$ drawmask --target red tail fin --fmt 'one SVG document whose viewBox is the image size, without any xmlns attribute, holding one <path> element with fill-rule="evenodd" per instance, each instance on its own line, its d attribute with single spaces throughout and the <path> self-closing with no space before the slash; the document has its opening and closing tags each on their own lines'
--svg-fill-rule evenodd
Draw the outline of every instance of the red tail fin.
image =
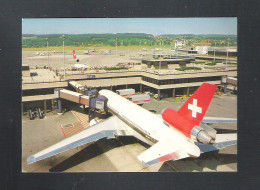
<svg viewBox="0 0 260 190">
<path fill-rule="evenodd" d="M 186 119 L 195 124 L 195 125 L 199 125 L 203 118 L 214 95 L 217 88 L 217 85 L 215 85 L 207 83 L 203 83 L 201 86 L 188 100 L 179 110 L 178 113 Z"/>
<path fill-rule="evenodd" d="M 74 49 L 73 52 L 73 58 L 76 59 L 76 54 Z"/>
</svg>

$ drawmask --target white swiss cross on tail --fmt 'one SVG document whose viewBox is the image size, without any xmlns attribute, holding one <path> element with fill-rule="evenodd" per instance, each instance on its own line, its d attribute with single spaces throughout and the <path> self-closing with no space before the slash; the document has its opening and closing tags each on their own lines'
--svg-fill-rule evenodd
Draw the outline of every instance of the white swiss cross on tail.
<svg viewBox="0 0 260 190">
<path fill-rule="evenodd" d="M 197 106 L 197 99 L 193 99 L 193 104 L 188 104 L 188 109 L 192 111 L 192 117 L 195 118 L 197 117 L 197 113 L 202 113 L 202 108 Z"/>
<path fill-rule="evenodd" d="M 178 111 L 179 114 L 184 117 L 195 125 L 199 125 L 205 115 L 208 108 L 217 88 L 217 85 L 207 83 L 203 83 L 198 89 L 185 103 Z"/>
</svg>

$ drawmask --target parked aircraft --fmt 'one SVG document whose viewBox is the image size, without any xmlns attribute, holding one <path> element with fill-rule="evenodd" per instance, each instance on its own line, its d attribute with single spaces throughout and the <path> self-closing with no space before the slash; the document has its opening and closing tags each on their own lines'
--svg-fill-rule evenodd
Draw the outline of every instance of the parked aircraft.
<svg viewBox="0 0 260 190">
<path fill-rule="evenodd" d="M 204 83 L 187 101 L 178 111 L 168 108 L 163 110 L 159 117 L 153 113 L 139 106 L 111 91 L 107 90 L 102 90 L 98 93 L 104 96 L 108 99 L 107 106 L 109 110 L 113 115 L 109 118 L 86 129 L 31 156 L 27 158 L 27 163 L 30 164 L 79 146 L 104 138 L 115 138 L 115 136 L 133 136 L 142 141 L 152 146 L 139 155 L 137 158 L 147 166 L 169 160 L 177 160 L 189 157 L 197 158 L 203 153 L 220 149 L 237 144 L 237 134 L 216 134 L 216 130 L 207 125 L 206 123 L 231 122 L 237 122 L 233 119 L 211 118 L 204 118 L 209 105 L 215 93 L 217 86 L 212 84 Z"/>
<path fill-rule="evenodd" d="M 36 53 L 35 54 L 35 55 L 44 56 L 47 54 L 43 52 L 38 52 Z"/>
<path fill-rule="evenodd" d="M 74 66 L 72 67 L 79 69 L 91 69 L 92 67 L 90 65 L 86 64 L 74 64 Z"/>
<path fill-rule="evenodd" d="M 76 54 L 74 49 L 73 52 L 73 59 L 76 59 Z"/>
</svg>

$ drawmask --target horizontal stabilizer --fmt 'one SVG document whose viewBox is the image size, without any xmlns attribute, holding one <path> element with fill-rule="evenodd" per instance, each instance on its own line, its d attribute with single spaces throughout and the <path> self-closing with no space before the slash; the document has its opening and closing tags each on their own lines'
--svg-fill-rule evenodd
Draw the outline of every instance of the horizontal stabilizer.
<svg viewBox="0 0 260 190">
<path fill-rule="evenodd" d="M 180 148 L 181 147 L 177 146 L 170 141 L 159 141 L 140 155 L 139 154 L 138 159 L 146 165 L 148 166 L 154 164 L 172 159 L 180 159 L 181 156 L 183 156 L 179 154 L 178 151 Z M 184 155 L 187 156 L 189 155 Z"/>
<path fill-rule="evenodd" d="M 147 166 L 161 162 L 164 162 L 170 160 L 177 160 L 192 156 L 198 157 L 200 153 L 198 147 L 195 145 L 190 143 L 186 144 L 176 144 L 175 142 L 168 140 L 163 140 L 158 142 L 144 152 L 138 156 L 138 159 L 142 162 Z"/>
<path fill-rule="evenodd" d="M 195 143 L 200 149 L 201 153 L 203 153 L 217 150 L 225 148 L 229 146 L 236 145 L 237 143 L 237 134 L 217 134 L 216 137 L 215 143 L 213 144 L 203 144 L 196 142 Z"/>
<path fill-rule="evenodd" d="M 203 122 L 206 123 L 237 123 L 237 119 L 235 118 L 228 118 L 214 117 L 204 117 Z"/>
</svg>

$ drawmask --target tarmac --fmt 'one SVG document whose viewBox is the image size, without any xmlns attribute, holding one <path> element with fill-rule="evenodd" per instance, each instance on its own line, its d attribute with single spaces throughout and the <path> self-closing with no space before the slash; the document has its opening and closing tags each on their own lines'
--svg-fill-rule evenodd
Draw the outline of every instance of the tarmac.
<svg viewBox="0 0 260 190">
<path fill-rule="evenodd" d="M 24 77 L 25 82 L 37 82 L 41 80 L 48 82 L 48 80 L 53 81 L 58 81 L 58 78 L 54 78 L 55 74 L 54 72 L 37 73 L 40 71 L 36 69 L 35 70 L 35 66 L 41 67 L 47 66 L 53 70 L 59 70 L 63 71 L 65 66 L 67 70 L 72 68 L 76 63 L 81 64 L 86 64 L 92 67 L 99 67 L 106 66 L 111 67 L 115 66 L 120 63 L 141 63 L 141 59 L 151 59 L 154 54 L 171 54 L 170 49 L 164 49 L 158 52 L 153 49 L 149 49 L 146 51 L 131 49 L 119 49 L 117 50 L 113 49 L 111 55 L 106 55 L 103 49 L 96 50 L 97 52 L 92 53 L 88 54 L 84 54 L 84 50 L 76 50 L 77 59 L 73 59 L 72 51 L 65 50 L 65 60 L 64 62 L 62 53 L 57 53 L 49 52 L 49 57 L 46 51 L 42 51 L 47 55 L 41 56 L 37 55 L 35 51 L 23 51 L 22 56 L 22 64 L 28 64 L 31 69 L 31 72 L 34 72 L 37 76 L 32 78 L 32 79 Z M 199 64 L 190 64 L 187 66 L 192 66 L 201 67 Z M 226 66 L 219 63 L 215 66 Z M 43 76 L 49 76 L 47 79 Z M 175 68 L 175 66 L 173 66 L 173 71 Z M 76 61 L 78 58 L 79 62 Z M 178 72 L 177 70 L 173 72 Z M 76 71 L 72 73 L 77 73 Z M 177 65 L 176 68 L 179 68 Z M 136 67 L 140 70 L 136 65 Z"/>
<path fill-rule="evenodd" d="M 65 67 L 71 68 L 69 67 L 73 66 L 75 63 L 84 64 L 88 64 L 88 65 L 93 67 L 100 66 L 114 66 L 118 63 L 135 62 L 140 62 L 140 60 L 134 60 L 131 58 L 137 58 L 135 57 L 141 58 L 150 57 L 151 55 L 142 56 L 142 54 L 148 54 L 148 52 L 143 52 L 139 50 L 127 50 L 129 49 L 121 50 L 112 50 L 112 54 L 110 55 L 105 55 L 103 50 L 102 49 L 96 50 L 98 51 L 93 53 L 86 55 L 88 54 L 84 54 L 84 51 L 75 49 L 76 51 L 77 59 L 79 59 L 79 62 L 76 62 L 76 59 L 73 59 L 72 50 L 71 51 L 65 50 Z M 54 69 L 63 69 L 64 67 L 63 54 L 61 53 L 55 53 L 49 52 L 49 56 L 48 56 L 46 51 L 42 51 L 47 55 L 42 56 L 36 55 L 36 51 L 23 51 L 22 56 L 22 62 L 23 64 L 27 64 L 32 68 L 34 68 L 37 64 L 37 66 L 42 67 L 46 65 Z M 150 49 L 149 54 L 151 54 L 154 52 Z"/>
<path fill-rule="evenodd" d="M 29 120 L 27 116 L 23 116 L 22 127 L 22 172 L 159 172 L 199 172 L 203 171 L 210 172 L 237 172 L 237 146 L 233 146 L 217 151 L 206 153 L 195 159 L 191 158 L 175 161 L 170 161 L 153 165 L 149 167 L 144 166 L 136 157 L 150 147 L 133 137 L 121 137 L 113 139 L 102 139 L 94 143 L 87 144 L 60 154 L 37 162 L 27 166 L 26 161 L 27 157 L 40 151 L 64 139 L 60 125 L 77 122 L 78 121 L 70 110 L 59 116 L 49 111 L 44 119 Z M 224 117 L 237 118 L 237 96 L 233 95 L 214 96 L 208 110 L 206 116 L 219 117 Z M 150 110 L 154 110 L 159 114 L 166 106 L 177 110 L 183 105 L 186 100 L 179 100 L 171 98 L 166 98 L 159 101 L 152 99 L 150 103 L 143 104 L 143 108 Z M 216 129 L 219 133 L 237 133 L 237 123 L 230 124 L 212 124 L 211 126 Z M 74 111 L 83 112 L 79 107 L 75 107 Z"/>
</svg>

